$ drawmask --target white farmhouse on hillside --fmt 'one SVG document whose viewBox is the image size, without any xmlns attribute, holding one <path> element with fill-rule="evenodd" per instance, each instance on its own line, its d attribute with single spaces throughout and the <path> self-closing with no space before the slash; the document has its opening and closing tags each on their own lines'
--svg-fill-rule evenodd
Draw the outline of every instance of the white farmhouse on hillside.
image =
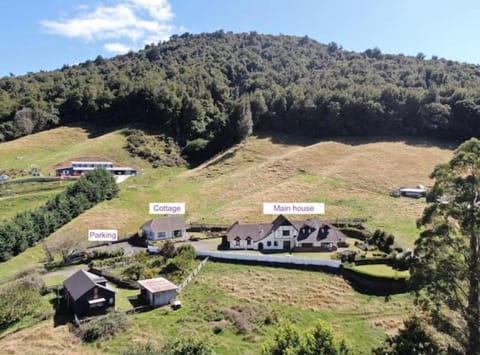
<svg viewBox="0 0 480 355">
<path fill-rule="evenodd" d="M 326 222 L 320 221 L 316 218 L 298 221 L 291 221 L 281 214 L 272 223 L 262 224 L 242 224 L 237 221 L 228 230 L 223 244 L 228 246 L 229 249 L 250 249 L 262 251 L 279 251 L 283 250 L 310 251 L 330 251 L 335 250 L 340 246 L 345 246 L 346 240 L 346 236 L 334 226 Z"/>
</svg>

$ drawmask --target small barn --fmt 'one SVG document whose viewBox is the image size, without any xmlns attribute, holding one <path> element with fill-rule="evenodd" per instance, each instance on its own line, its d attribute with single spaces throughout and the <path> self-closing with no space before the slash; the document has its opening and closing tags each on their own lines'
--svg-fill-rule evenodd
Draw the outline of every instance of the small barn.
<svg viewBox="0 0 480 355">
<path fill-rule="evenodd" d="M 156 307 L 168 304 L 176 298 L 178 286 L 167 280 L 164 278 L 160 277 L 156 278 L 137 281 L 141 289 L 140 297 L 147 301 L 150 306 Z"/>
<path fill-rule="evenodd" d="M 106 286 L 106 282 L 105 278 L 96 275 L 80 269 L 64 281 L 64 292 L 67 305 L 74 313 L 77 317 L 82 318 L 89 316 L 105 313 L 108 308 L 115 306 L 115 291 L 110 289 Z"/>
<path fill-rule="evenodd" d="M 172 238 L 177 237 L 186 238 L 186 232 L 187 226 L 186 222 L 184 218 L 179 216 L 169 216 L 171 217 L 159 218 L 150 220 L 141 226 L 143 235 L 149 240 L 153 240 L 153 241 Z"/>
</svg>

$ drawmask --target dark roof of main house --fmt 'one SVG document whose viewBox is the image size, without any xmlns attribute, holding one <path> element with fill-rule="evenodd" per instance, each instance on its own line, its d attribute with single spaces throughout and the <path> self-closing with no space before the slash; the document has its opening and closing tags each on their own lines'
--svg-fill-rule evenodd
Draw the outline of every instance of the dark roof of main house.
<svg viewBox="0 0 480 355">
<path fill-rule="evenodd" d="M 99 284 L 101 282 L 107 282 L 104 278 L 88 272 L 84 270 L 79 270 L 72 275 L 64 281 L 64 287 L 69 293 L 71 297 L 75 300 L 77 300 L 94 287 L 98 287 L 106 289 L 114 292 L 116 291 L 111 290 L 106 287 Z"/>
<path fill-rule="evenodd" d="M 150 220 L 143 225 L 142 224 L 142 228 L 149 228 L 155 233 L 173 231 L 186 229 L 187 227 L 184 217 L 178 216 L 170 216 L 172 217 L 159 218 Z"/>
<path fill-rule="evenodd" d="M 272 223 L 254 224 L 242 224 L 237 221 L 228 229 L 227 234 L 227 240 L 234 240 L 237 238 L 244 240 L 250 237 L 253 242 L 258 241 L 264 238 L 270 234 L 272 230 L 275 230 L 282 225 L 293 225 L 297 229 L 295 225 L 285 217 L 283 215 L 279 215 Z"/>
<path fill-rule="evenodd" d="M 227 240 L 232 241 L 239 237 L 242 241 L 250 237 L 255 242 L 260 240 L 269 235 L 272 231 L 277 229 L 283 225 L 291 225 L 299 232 L 297 239 L 300 242 L 305 242 L 310 243 L 322 241 L 323 242 L 337 242 L 341 239 L 345 240 L 346 236 L 340 231 L 329 223 L 320 221 L 316 218 L 301 220 L 290 221 L 284 215 L 279 215 L 272 223 L 256 224 L 242 224 L 237 221 L 227 230 Z"/>
<path fill-rule="evenodd" d="M 336 243 L 341 240 L 345 241 L 346 235 L 332 225 L 314 218 L 315 219 L 309 219 L 303 222 L 298 228 L 299 232 L 297 239 L 298 242 L 304 243 L 327 242 L 332 242 Z"/>
<path fill-rule="evenodd" d="M 237 221 L 234 225 L 231 226 L 227 232 L 227 240 L 234 240 L 237 238 L 244 240 L 250 237 L 253 241 L 257 241 L 262 239 L 268 235 L 272 229 L 273 223 L 259 224 L 241 224 Z"/>
</svg>

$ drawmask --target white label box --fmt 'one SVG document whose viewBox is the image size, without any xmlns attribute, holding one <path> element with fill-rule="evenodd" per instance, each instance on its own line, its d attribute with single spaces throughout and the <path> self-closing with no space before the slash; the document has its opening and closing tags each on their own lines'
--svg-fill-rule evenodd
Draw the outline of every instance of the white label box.
<svg viewBox="0 0 480 355">
<path fill-rule="evenodd" d="M 149 213 L 152 214 L 171 214 L 169 215 L 185 214 L 185 203 L 171 203 L 159 202 L 149 203 Z"/>
<path fill-rule="evenodd" d="M 91 241 L 117 241 L 118 239 L 118 230 L 102 229 L 91 229 L 93 230 L 88 230 L 88 240 Z"/>
<path fill-rule="evenodd" d="M 289 203 L 281 202 L 274 202 L 272 203 L 263 203 L 263 214 L 293 214 L 297 215 L 306 214 L 325 214 L 325 203 L 301 202 L 287 202 Z"/>
</svg>

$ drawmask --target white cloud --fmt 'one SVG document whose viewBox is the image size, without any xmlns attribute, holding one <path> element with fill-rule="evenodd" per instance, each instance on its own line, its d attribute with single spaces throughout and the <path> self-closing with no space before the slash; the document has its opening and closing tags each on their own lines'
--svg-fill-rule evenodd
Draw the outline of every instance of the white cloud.
<svg viewBox="0 0 480 355">
<path fill-rule="evenodd" d="M 104 44 L 103 48 L 108 51 L 115 54 L 123 54 L 128 52 L 131 48 L 128 46 L 124 44 L 116 42 L 112 43 L 108 43 Z"/>
<path fill-rule="evenodd" d="M 140 9 L 147 10 L 150 15 L 151 16 L 159 21 L 166 21 L 171 20 L 174 16 L 170 4 L 166 1 L 160 0 L 130 0 L 130 3 Z"/>
<path fill-rule="evenodd" d="M 49 33 L 61 35 L 71 38 L 76 38 L 91 41 L 98 41 L 117 40 L 114 42 L 110 42 L 103 44 L 106 50 L 117 53 L 124 52 L 124 48 L 140 47 L 146 44 L 168 39 L 173 32 L 174 28 L 170 21 L 175 17 L 168 0 L 119 0 L 113 5 L 100 4 L 94 7 L 80 5 L 76 9 L 76 13 L 70 17 L 57 20 L 44 20 L 39 23 Z M 128 44 L 119 42 L 128 42 Z"/>
</svg>

